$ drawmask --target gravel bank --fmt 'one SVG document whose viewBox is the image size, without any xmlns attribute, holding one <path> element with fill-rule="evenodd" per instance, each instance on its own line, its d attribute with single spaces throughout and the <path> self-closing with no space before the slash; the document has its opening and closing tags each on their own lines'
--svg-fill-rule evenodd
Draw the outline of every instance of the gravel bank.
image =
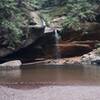
<svg viewBox="0 0 100 100">
<path fill-rule="evenodd" d="M 55 86 L 41 87 L 36 89 L 26 90 L 13 89 L 1 86 L 0 87 L 0 100 L 100 100 L 100 86 Z"/>
</svg>

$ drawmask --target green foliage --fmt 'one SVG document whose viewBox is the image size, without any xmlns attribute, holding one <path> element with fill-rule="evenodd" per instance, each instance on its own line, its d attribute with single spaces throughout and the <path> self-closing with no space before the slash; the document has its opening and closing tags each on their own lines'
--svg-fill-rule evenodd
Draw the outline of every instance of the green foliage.
<svg viewBox="0 0 100 100">
<path fill-rule="evenodd" d="M 9 45 L 12 46 L 17 46 L 15 45 L 19 42 L 21 42 L 21 38 L 24 34 L 22 30 L 22 26 L 24 25 L 23 21 L 24 22 L 27 16 L 26 15 L 27 11 L 26 13 L 24 9 L 24 12 L 22 9 L 26 7 L 27 9 L 26 4 L 27 6 L 31 5 L 31 1 L 30 3 L 31 0 L 0 0 L 0 30 L 2 30 L 2 29 L 6 31 L 7 32 L 9 37 L 8 36 L 9 40 Z M 33 0 L 34 3 L 35 0 Z"/>
<path fill-rule="evenodd" d="M 21 24 L 21 20 L 22 18 L 18 16 L 21 16 L 20 10 L 17 8 L 17 2 L 14 1 L 16 0 L 1 0 L 0 3 L 0 28 L 1 26 L 0 30 L 1 28 L 6 30 L 7 31 L 9 35 L 8 34 L 9 38 L 9 41 L 12 46 L 14 40 L 15 43 L 17 40 L 19 40 L 19 35 L 22 35 L 22 30 L 20 28 Z"/>
<path fill-rule="evenodd" d="M 95 20 L 96 10 L 100 2 L 99 0 L 0 0 L 0 30 L 4 29 L 4 30 L 8 31 L 9 35 L 8 35 L 9 37 L 10 45 L 14 46 L 19 42 L 21 41 L 21 38 L 24 34 L 22 30 L 22 26 L 25 24 L 25 20 L 28 20 L 29 16 L 28 18 L 27 12 L 32 9 L 34 9 L 31 7 L 38 7 L 44 10 L 40 11 L 43 13 L 43 17 L 48 20 L 47 21 L 47 22 L 51 22 L 53 19 L 64 16 L 65 18 L 61 23 L 62 27 L 70 28 L 73 29 L 77 30 L 81 30 L 83 29 L 82 24 L 89 20 L 91 21 Z M 28 24 L 27 22 L 26 24 Z"/>
<path fill-rule="evenodd" d="M 47 19 L 51 19 L 51 20 L 60 16 L 64 16 L 66 17 L 63 22 L 62 25 L 64 27 L 71 28 L 77 30 L 82 30 L 83 28 L 82 29 L 82 24 L 88 21 L 88 20 L 93 21 L 95 20 L 96 10 L 98 6 L 97 6 L 98 4 L 98 0 L 45 0 L 44 4 L 42 5 L 46 5 L 42 7 L 48 7 L 52 10 L 48 10 L 50 11 L 46 13 L 43 14 L 49 18 Z M 48 13 L 49 16 L 47 16 L 47 13 Z M 48 3 L 46 3 L 47 1 Z M 49 3 L 49 5 L 47 4 Z"/>
<path fill-rule="evenodd" d="M 69 28 L 76 29 L 77 30 L 81 30 L 81 23 L 83 23 L 87 21 L 88 19 L 92 21 L 93 20 L 95 20 L 95 14 L 97 14 L 93 11 L 96 9 L 96 5 L 92 5 L 91 3 L 86 0 L 77 0 L 76 2 L 72 0 L 72 2 L 67 3 L 66 6 L 66 19 L 63 25 L 68 27 Z"/>
</svg>

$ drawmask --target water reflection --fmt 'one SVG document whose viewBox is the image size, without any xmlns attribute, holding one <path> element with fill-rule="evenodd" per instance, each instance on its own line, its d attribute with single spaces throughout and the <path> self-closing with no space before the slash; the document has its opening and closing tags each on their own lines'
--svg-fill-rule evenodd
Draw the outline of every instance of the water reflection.
<svg viewBox="0 0 100 100">
<path fill-rule="evenodd" d="M 84 68 L 84 79 L 88 81 L 90 80 L 91 82 L 91 80 L 95 82 L 96 81 L 100 81 L 100 66 L 92 66 L 92 69 L 91 66 L 87 65 L 90 66 L 88 68 Z"/>
<path fill-rule="evenodd" d="M 16 79 L 20 78 L 22 73 L 21 70 L 7 70 L 9 71 L 5 70 L 4 71 L 0 71 L 0 80 L 3 81 L 12 79 Z"/>
<path fill-rule="evenodd" d="M 89 84 L 100 85 L 100 67 L 98 66 L 87 66 L 83 67 L 85 66 L 75 65 L 66 65 L 68 66 L 59 67 L 55 66 L 57 67 L 51 66 L 52 67 L 48 66 L 49 67 L 39 66 L 37 68 L 37 66 L 32 69 L 15 70 L 11 71 L 0 71 L 0 82 L 28 82 L 55 82 L 59 84 L 59 83 L 74 84 L 80 85 L 83 84 Z"/>
</svg>

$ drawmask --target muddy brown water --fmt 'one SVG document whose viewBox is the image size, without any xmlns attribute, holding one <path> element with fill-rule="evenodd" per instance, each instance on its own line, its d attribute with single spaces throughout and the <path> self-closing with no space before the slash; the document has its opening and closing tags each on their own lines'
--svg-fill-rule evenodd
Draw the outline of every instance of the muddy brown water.
<svg viewBox="0 0 100 100">
<path fill-rule="evenodd" d="M 9 71 L 11 70 L 5 71 L 0 71 L 0 84 L 18 84 L 16 83 L 23 84 L 27 84 L 31 85 L 34 84 L 55 85 L 100 85 L 100 66 L 94 66 L 88 65 L 84 66 L 80 65 L 73 65 L 57 66 L 59 65 L 51 66 L 53 65 L 46 66 L 40 65 L 38 66 L 28 65 L 25 67 L 30 67 L 30 66 L 34 68 L 27 69 L 15 70 Z"/>
</svg>

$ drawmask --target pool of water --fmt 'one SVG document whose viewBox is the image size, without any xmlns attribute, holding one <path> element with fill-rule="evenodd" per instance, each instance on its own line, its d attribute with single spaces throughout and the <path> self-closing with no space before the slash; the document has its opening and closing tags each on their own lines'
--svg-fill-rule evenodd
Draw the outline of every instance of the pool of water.
<svg viewBox="0 0 100 100">
<path fill-rule="evenodd" d="M 70 85 L 100 85 L 100 66 L 93 66 L 89 65 L 85 66 L 79 65 L 74 65 L 58 66 L 36 66 L 30 65 L 28 66 L 27 64 L 27 67 L 33 66 L 33 68 L 29 69 L 16 70 L 8 71 L 0 71 L 0 81 L 1 85 L 3 83 L 12 83 L 17 82 L 22 83 L 20 82 L 25 83 L 25 82 L 28 83 L 35 83 L 40 84 L 38 83 L 49 84 L 54 84 L 63 85 L 61 84 Z"/>
</svg>

